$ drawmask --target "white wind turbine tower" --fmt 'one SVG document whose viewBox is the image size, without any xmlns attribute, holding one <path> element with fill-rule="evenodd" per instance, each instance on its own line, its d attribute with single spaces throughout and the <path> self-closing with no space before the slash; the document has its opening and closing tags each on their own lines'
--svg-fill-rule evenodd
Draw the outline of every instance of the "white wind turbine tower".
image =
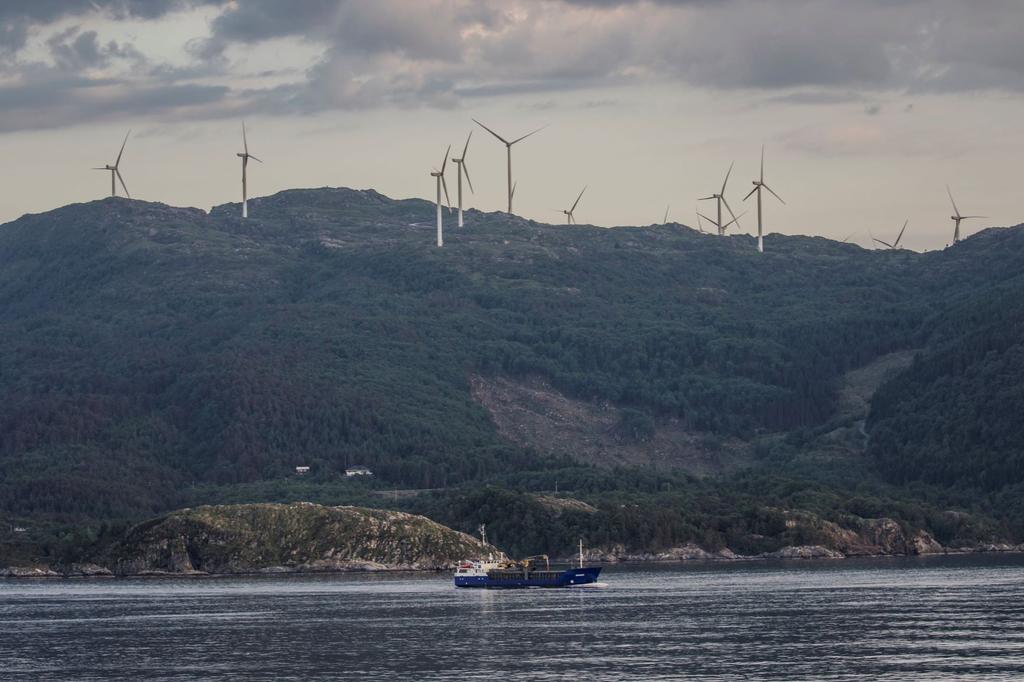
<svg viewBox="0 0 1024 682">
<path fill-rule="evenodd" d="M 955 222 L 955 227 L 953 240 L 953 244 L 960 242 L 960 222 L 965 219 L 970 219 L 985 218 L 986 216 L 975 215 L 961 216 L 949 187 L 947 184 L 947 191 L 954 209 L 954 215 L 950 218 Z"/>
<path fill-rule="evenodd" d="M 508 197 L 508 213 L 512 214 L 512 201 L 514 193 L 514 188 L 512 180 L 511 149 L 513 145 L 543 130 L 545 126 L 537 129 L 512 141 L 508 141 L 497 133 L 474 118 L 473 121 L 489 132 L 506 146 L 507 152 L 507 175 Z"/>
<path fill-rule="evenodd" d="M 895 241 L 891 243 L 872 237 L 872 240 L 891 249 L 899 249 L 900 242 L 910 220 L 906 220 Z"/>
<path fill-rule="evenodd" d="M 92 169 L 96 170 L 107 171 L 111 172 L 111 197 L 117 197 L 115 179 L 120 181 L 121 185 L 124 190 L 126 197 L 130 198 L 130 195 L 119 171 L 119 166 L 128 137 L 130 136 L 131 130 L 129 130 L 125 137 L 114 165 L 107 164 L 102 167 L 96 167 Z"/>
<path fill-rule="evenodd" d="M 437 234 L 437 247 L 443 247 L 443 223 L 441 197 L 442 187 L 444 191 L 446 204 L 450 213 L 451 209 L 444 174 L 450 150 L 450 144 L 446 151 L 442 165 L 440 169 L 433 171 L 430 175 L 436 178 Z"/>
<path fill-rule="evenodd" d="M 463 216 L 462 183 L 463 172 L 465 172 L 466 178 L 469 185 L 470 191 L 475 193 L 471 181 L 465 161 L 469 143 L 472 135 L 472 130 L 468 136 L 461 157 L 451 159 L 453 163 L 457 165 L 458 169 L 457 190 L 458 212 L 458 227 L 464 227 Z"/>
<path fill-rule="evenodd" d="M 242 124 L 243 142 L 244 152 L 235 154 L 242 159 L 242 217 L 247 219 L 247 168 L 248 160 L 252 159 L 258 162 L 262 163 L 262 161 L 248 152 L 245 124 L 243 120 Z"/>
<path fill-rule="evenodd" d="M 719 193 L 716 193 L 709 196 L 700 198 L 699 200 L 711 200 L 713 199 L 717 201 L 717 221 L 708 220 L 717 226 L 719 236 L 724 236 L 726 228 L 733 223 L 739 225 L 737 216 L 733 212 L 724 196 L 725 189 L 734 164 L 730 164 L 721 189 Z M 723 225 L 722 220 L 722 209 L 723 203 L 733 219 L 728 223 Z"/>
<path fill-rule="evenodd" d="M 567 224 L 570 225 L 576 224 L 574 217 L 574 211 L 577 206 L 587 187 L 586 185 L 581 191 L 573 204 L 570 209 L 561 211 L 567 216 Z"/>
<path fill-rule="evenodd" d="M 762 209 L 762 197 L 761 190 L 763 189 L 768 191 L 783 204 L 785 203 L 778 194 L 765 184 L 764 179 L 764 146 L 762 145 L 760 176 L 758 180 L 753 181 L 754 189 L 744 197 L 744 202 L 756 192 L 757 196 L 758 234 L 758 251 L 763 253 L 763 232 Z"/>
</svg>

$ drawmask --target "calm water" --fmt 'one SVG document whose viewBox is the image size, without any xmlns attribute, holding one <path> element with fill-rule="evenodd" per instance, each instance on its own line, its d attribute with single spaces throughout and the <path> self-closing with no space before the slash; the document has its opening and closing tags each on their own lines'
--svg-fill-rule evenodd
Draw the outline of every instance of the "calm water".
<svg viewBox="0 0 1024 682">
<path fill-rule="evenodd" d="M 1024 679 L 1024 557 L 995 556 L 948 558 L 711 566 L 622 566 L 605 569 L 606 590 L 456 591 L 443 575 L 352 575 L 324 577 L 30 581 L 0 581 L 0 675 L 4 680 L 193 679 L 523 680 L 720 679 L 840 680 L 853 679 Z"/>
</svg>

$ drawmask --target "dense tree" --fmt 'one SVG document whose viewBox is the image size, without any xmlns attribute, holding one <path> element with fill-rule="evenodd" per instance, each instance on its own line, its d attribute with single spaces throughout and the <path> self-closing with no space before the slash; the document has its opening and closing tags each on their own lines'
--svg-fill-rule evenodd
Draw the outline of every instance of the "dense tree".
<svg viewBox="0 0 1024 682">
<path fill-rule="evenodd" d="M 244 222 L 224 208 L 210 213 L 117 199 L 72 206 L 0 226 L 0 512 L 60 520 L 135 518 L 191 501 L 197 489 L 222 500 L 266 482 L 286 480 L 297 464 L 310 465 L 317 483 L 335 485 L 346 466 L 368 465 L 384 486 L 441 489 L 525 476 L 544 478 L 567 464 L 504 441 L 468 389 L 472 374 L 544 378 L 568 395 L 624 407 L 619 437 L 643 443 L 666 417 L 713 437 L 761 438 L 788 431 L 800 443 L 835 413 L 837 383 L 846 371 L 894 349 L 922 348 L 920 361 L 877 396 L 871 427 L 871 452 L 891 479 L 987 486 L 1021 480 L 1020 378 L 1020 278 L 1024 235 L 1018 230 L 989 231 L 943 253 L 872 252 L 818 238 L 773 236 L 767 253 L 758 254 L 747 236 L 718 239 L 679 227 L 601 229 L 552 227 L 498 214 L 469 213 L 469 223 L 442 250 L 430 246 L 431 205 L 423 201 L 392 201 L 373 192 L 314 190 L 286 192 L 260 201 L 260 211 Z M 677 498 L 666 510 L 605 511 L 607 539 L 628 531 L 657 544 L 699 537 L 726 542 L 733 525 L 697 520 Z M 756 504 L 740 516 L 750 528 L 774 527 Z M 573 483 L 582 489 L 593 482 L 585 469 L 575 468 Z M 569 522 L 559 542 L 577 529 Z M 643 513 L 660 519 L 646 527 Z"/>
</svg>

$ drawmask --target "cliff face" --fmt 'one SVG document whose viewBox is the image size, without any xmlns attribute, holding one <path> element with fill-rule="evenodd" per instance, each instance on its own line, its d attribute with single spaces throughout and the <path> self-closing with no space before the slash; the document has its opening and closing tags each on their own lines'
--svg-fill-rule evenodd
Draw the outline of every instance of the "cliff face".
<svg viewBox="0 0 1024 682">
<path fill-rule="evenodd" d="M 414 569 L 418 570 L 450 568 L 460 559 L 498 551 L 463 533 L 457 532 L 421 516 L 399 512 L 352 507 L 327 507 L 308 503 L 207 506 L 181 510 L 136 526 L 121 540 L 103 552 L 96 560 L 120 576 L 153 573 L 228 573 Z"/>
</svg>

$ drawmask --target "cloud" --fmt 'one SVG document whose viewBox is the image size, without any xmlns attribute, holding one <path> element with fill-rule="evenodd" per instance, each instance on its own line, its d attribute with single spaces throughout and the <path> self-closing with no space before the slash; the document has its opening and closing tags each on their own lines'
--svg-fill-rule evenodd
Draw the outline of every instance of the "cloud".
<svg viewBox="0 0 1024 682">
<path fill-rule="evenodd" d="M 91 15 L 103 15 L 115 19 L 139 18 L 144 19 L 157 19 L 169 13 L 199 6 L 213 6 L 225 4 L 226 0 L 4 0 L 0 5 L 0 55 L 9 57 L 25 46 L 30 27 L 50 24 L 61 19 Z"/>
<path fill-rule="evenodd" d="M 0 86 L 0 105 L 6 114 L 0 118 L 0 131 L 7 132 L 29 129 L 51 128 L 106 119 L 156 115 L 170 117 L 177 113 L 184 115 L 197 108 L 201 109 L 203 117 L 232 114 L 233 110 L 228 99 L 229 91 L 225 86 L 193 84 L 160 84 L 152 86 L 141 86 L 113 80 L 83 78 L 50 71 L 25 84 Z"/>
<path fill-rule="evenodd" d="M 46 43 L 57 69 L 68 72 L 79 72 L 108 66 L 113 59 L 131 60 L 140 65 L 145 62 L 145 58 L 130 44 L 122 45 L 113 40 L 101 45 L 95 31 L 80 32 L 80 27 L 76 26 L 49 37 Z"/>
<path fill-rule="evenodd" d="M 790 131 L 780 136 L 779 140 L 788 148 L 812 155 L 832 157 L 839 155 L 858 155 L 876 153 L 885 148 L 888 139 L 885 130 L 876 125 L 861 123 L 839 123 L 841 124 L 805 127 Z"/>
<path fill-rule="evenodd" d="M 68 94 L 51 93 L 52 100 L 68 101 L 67 107 L 39 113 L 38 121 L 58 126 L 80 96 L 85 110 L 100 118 L 106 101 L 110 116 L 124 115 L 132 87 L 150 93 L 138 102 L 165 102 L 164 115 L 220 116 L 243 104 L 256 112 L 283 114 L 380 107 L 456 107 L 470 100 L 588 89 L 674 84 L 710 90 L 743 90 L 759 95 L 761 102 L 821 104 L 861 100 L 867 114 L 878 113 L 871 101 L 880 94 L 987 90 L 1024 94 L 1024 12 L 1017 0 L 918 0 L 850 2 L 846 0 L 421 0 L 304 0 L 298 3 L 275 0 L 10 0 L 0 5 L 0 57 L 8 60 L 2 96 L 23 114 L 14 118 L 31 126 L 30 106 L 64 78 L 79 77 Z M 219 8 L 204 35 L 180 35 L 181 53 L 176 63 L 165 63 L 144 54 L 119 35 L 105 35 L 91 22 L 125 19 L 155 19 L 200 7 Z M 267 41 L 275 41 L 275 51 L 301 44 L 320 53 L 316 63 L 296 73 L 284 67 L 260 78 L 244 73 L 246 57 Z M 30 30 L 44 35 L 50 62 L 30 65 L 16 58 Z M 67 30 L 68 18 L 78 26 Z"/>
</svg>

